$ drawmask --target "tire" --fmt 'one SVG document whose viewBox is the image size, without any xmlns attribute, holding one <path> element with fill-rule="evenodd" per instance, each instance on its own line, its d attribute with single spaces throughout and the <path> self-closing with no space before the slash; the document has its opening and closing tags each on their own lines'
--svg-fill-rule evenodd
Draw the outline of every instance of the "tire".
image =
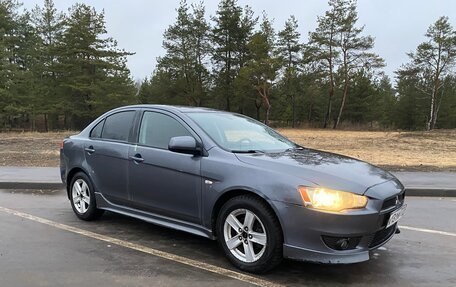
<svg viewBox="0 0 456 287">
<path fill-rule="evenodd" d="M 218 215 L 216 229 L 218 240 L 227 257 L 233 265 L 242 270 L 253 273 L 263 273 L 268 271 L 277 266 L 283 260 L 283 237 L 281 228 L 277 218 L 273 210 L 261 199 L 255 196 L 249 195 L 242 195 L 233 198 L 226 202 L 222 207 Z M 235 230 L 234 226 L 241 224 L 242 233 L 239 229 Z M 237 222 L 233 220 L 233 215 L 237 220 Z M 247 224 L 247 231 L 245 228 Z"/>
<path fill-rule="evenodd" d="M 71 181 L 69 193 L 70 201 L 72 208 L 77 217 L 82 220 L 89 221 L 97 219 L 102 215 L 104 211 L 97 208 L 96 203 L 94 190 L 92 182 L 86 174 L 82 172 L 77 172 L 74 176 Z"/>
</svg>

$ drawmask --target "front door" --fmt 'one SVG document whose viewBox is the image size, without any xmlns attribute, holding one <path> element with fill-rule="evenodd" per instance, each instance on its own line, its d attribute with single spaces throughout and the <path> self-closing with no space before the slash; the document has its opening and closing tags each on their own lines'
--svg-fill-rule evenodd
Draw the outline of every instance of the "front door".
<svg viewBox="0 0 456 287">
<path fill-rule="evenodd" d="M 130 159 L 129 168 L 129 187 L 132 203 L 138 208 L 152 212 L 200 224 L 200 210 L 199 205 L 201 193 L 201 184 L 200 167 L 201 157 L 197 156 L 169 151 L 168 146 L 170 138 L 178 136 L 191 136 L 196 137 L 182 121 L 170 113 L 154 111 L 144 111 L 139 130 L 138 144 L 130 147 L 129 155 Z"/>
</svg>

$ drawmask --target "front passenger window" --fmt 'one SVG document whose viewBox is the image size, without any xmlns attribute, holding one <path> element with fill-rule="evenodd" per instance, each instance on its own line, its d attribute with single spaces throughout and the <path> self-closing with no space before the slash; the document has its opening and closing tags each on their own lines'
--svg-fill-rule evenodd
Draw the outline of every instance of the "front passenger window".
<svg viewBox="0 0 456 287">
<path fill-rule="evenodd" d="M 145 112 L 142 119 L 139 136 L 139 143 L 147 146 L 165 149 L 168 149 L 169 142 L 172 137 L 183 136 L 192 136 L 190 132 L 181 124 L 173 118 L 167 115 L 161 113 L 155 112 Z"/>
</svg>

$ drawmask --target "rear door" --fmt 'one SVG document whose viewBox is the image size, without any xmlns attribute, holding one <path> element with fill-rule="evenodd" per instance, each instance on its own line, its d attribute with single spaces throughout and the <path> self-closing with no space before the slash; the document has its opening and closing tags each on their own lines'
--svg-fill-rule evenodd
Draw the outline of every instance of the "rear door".
<svg viewBox="0 0 456 287">
<path fill-rule="evenodd" d="M 128 152 L 130 144 L 129 141 L 133 134 L 133 127 L 136 111 L 134 110 L 127 110 L 118 112 L 108 116 L 95 126 L 91 132 L 90 139 L 85 146 L 85 154 L 87 162 L 90 168 L 90 173 L 91 177 L 94 182 L 97 192 L 101 192 L 107 199 L 113 202 L 121 204 L 127 202 L 128 198 L 128 167 L 129 163 Z"/>
<path fill-rule="evenodd" d="M 129 153 L 131 160 L 129 164 L 129 188 L 133 204 L 138 208 L 160 214 L 196 223 L 200 223 L 200 210 L 199 205 L 201 193 L 201 184 L 200 167 L 201 157 L 187 154 L 173 152 L 168 150 L 169 139 L 176 136 L 193 136 L 200 143 L 199 137 L 180 119 L 171 113 L 160 111 L 144 111 L 140 124 L 137 145 L 131 147 Z"/>
</svg>

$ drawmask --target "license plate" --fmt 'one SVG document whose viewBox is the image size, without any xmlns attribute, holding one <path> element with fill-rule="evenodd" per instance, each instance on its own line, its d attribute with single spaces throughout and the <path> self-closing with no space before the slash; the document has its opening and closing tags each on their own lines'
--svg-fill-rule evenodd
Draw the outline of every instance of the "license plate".
<svg viewBox="0 0 456 287">
<path fill-rule="evenodd" d="M 391 213 L 391 214 L 386 227 L 387 228 L 398 222 L 400 218 L 404 215 L 406 208 L 407 205 L 405 203 L 402 207 L 395 211 Z"/>
</svg>

